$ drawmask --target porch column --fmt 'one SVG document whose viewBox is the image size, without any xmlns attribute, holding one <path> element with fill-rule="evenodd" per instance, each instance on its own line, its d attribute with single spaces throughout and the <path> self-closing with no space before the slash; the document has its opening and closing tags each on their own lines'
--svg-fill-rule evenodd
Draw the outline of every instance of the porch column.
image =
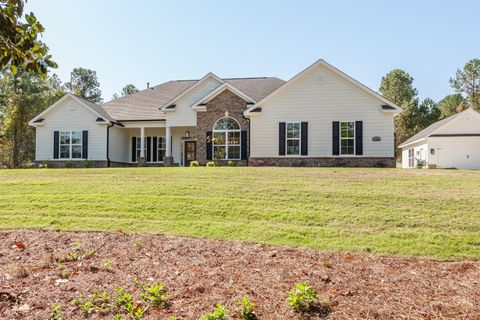
<svg viewBox="0 0 480 320">
<path fill-rule="evenodd" d="M 139 166 L 145 165 L 146 161 L 145 156 L 145 129 L 144 127 L 140 127 L 140 155 L 137 160 Z"/>
<path fill-rule="evenodd" d="M 145 141 L 144 137 L 145 133 L 145 129 L 146 128 L 142 127 L 140 129 L 140 139 L 141 137 L 140 144 L 140 157 L 143 158 L 145 157 Z"/>
<path fill-rule="evenodd" d="M 171 154 L 171 141 L 172 137 L 171 136 L 171 128 L 170 126 L 166 126 L 166 137 L 165 135 L 166 143 L 166 151 L 164 159 L 164 166 L 172 166 L 173 164 L 173 158 Z"/>
</svg>

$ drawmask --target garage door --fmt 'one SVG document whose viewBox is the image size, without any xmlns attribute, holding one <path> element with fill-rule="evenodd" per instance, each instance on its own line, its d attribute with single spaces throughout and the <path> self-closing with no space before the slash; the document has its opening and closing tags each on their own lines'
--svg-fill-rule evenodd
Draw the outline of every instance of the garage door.
<svg viewBox="0 0 480 320">
<path fill-rule="evenodd" d="M 440 145 L 437 149 L 438 154 L 437 159 L 437 168 L 475 169 L 480 169 L 480 147 L 478 144 L 469 142 L 471 143 L 445 143 Z"/>
</svg>

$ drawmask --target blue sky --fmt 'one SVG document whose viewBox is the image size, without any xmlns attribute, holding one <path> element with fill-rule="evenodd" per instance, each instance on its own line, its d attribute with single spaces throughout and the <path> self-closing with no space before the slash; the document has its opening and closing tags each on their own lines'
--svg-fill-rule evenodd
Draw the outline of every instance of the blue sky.
<svg viewBox="0 0 480 320">
<path fill-rule="evenodd" d="M 81 0 L 29 0 L 25 12 L 33 11 L 47 29 L 43 38 L 60 67 L 55 71 L 63 81 L 68 81 L 71 70 L 79 66 L 96 70 L 106 102 L 127 83 L 132 83 L 142 90 L 148 81 L 153 85 L 172 79 L 197 79 L 210 71 L 222 77 L 275 76 L 287 80 L 321 57 L 373 89 L 378 90 L 382 75 L 395 68 L 402 68 L 413 76 L 421 98 L 429 97 L 438 100 L 453 92 L 448 83 L 449 78 L 471 58 L 480 58 L 479 23 L 480 1 L 300 1 L 241 0 L 165 1 Z"/>
</svg>

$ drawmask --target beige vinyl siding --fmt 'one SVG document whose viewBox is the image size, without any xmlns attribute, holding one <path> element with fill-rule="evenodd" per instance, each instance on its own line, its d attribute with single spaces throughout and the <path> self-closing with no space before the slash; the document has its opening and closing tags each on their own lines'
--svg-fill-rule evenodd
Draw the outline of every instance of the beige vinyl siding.
<svg viewBox="0 0 480 320">
<path fill-rule="evenodd" d="M 363 157 L 394 157 L 393 120 L 393 114 L 383 113 L 381 109 L 381 102 L 335 75 L 322 66 L 318 66 L 308 71 L 304 76 L 276 96 L 265 102 L 262 106 L 262 113 L 251 115 L 251 157 L 278 157 L 278 122 L 300 122 L 305 121 L 309 123 L 308 128 L 308 157 L 332 157 L 332 121 L 363 121 Z M 317 75 L 323 75 L 325 81 L 321 84 L 317 79 Z M 371 142 L 374 136 L 382 137 L 380 142 Z"/>
<path fill-rule="evenodd" d="M 110 141 L 109 152 L 110 160 L 117 162 L 130 162 L 128 157 L 129 153 L 128 146 L 128 129 L 120 128 L 115 126 L 108 129 L 110 130 L 109 143 Z"/>
<path fill-rule="evenodd" d="M 176 106 L 175 111 L 166 113 L 167 125 L 170 126 L 196 126 L 196 112 L 190 108 L 191 106 L 219 86 L 221 82 L 211 77 L 206 79 L 203 83 L 176 102 Z"/>
<path fill-rule="evenodd" d="M 106 124 L 100 124 L 96 123 L 97 115 L 73 99 L 68 98 L 55 108 L 51 110 L 43 116 L 44 120 L 44 125 L 36 128 L 36 161 L 42 161 L 53 160 L 53 147 L 54 131 L 79 131 L 88 130 L 88 159 L 93 160 L 106 160 Z"/>
</svg>

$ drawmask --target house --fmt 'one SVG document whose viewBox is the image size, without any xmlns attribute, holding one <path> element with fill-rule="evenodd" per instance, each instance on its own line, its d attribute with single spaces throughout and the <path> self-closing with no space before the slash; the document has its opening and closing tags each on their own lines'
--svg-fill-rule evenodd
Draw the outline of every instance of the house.
<svg viewBox="0 0 480 320">
<path fill-rule="evenodd" d="M 424 167 L 435 168 L 479 169 L 480 169 L 480 114 L 472 109 L 467 109 L 435 123 L 418 133 L 400 145 L 402 152 L 402 168 L 408 168 Z"/>
<path fill-rule="evenodd" d="M 371 166 L 394 167 L 394 116 L 401 111 L 399 107 L 323 60 L 319 60 L 287 82 L 274 77 L 250 78 L 220 78 L 211 72 L 198 80 L 184 80 L 170 81 L 98 106 L 71 94 L 66 95 L 29 122 L 36 130 L 36 162 L 49 162 L 51 166 L 83 165 L 85 159 L 89 159 L 97 166 L 119 166 L 139 164 L 188 166 L 191 161 L 196 160 L 201 164 L 214 160 L 222 162 L 232 161 L 244 165 L 339 166 Z"/>
</svg>

